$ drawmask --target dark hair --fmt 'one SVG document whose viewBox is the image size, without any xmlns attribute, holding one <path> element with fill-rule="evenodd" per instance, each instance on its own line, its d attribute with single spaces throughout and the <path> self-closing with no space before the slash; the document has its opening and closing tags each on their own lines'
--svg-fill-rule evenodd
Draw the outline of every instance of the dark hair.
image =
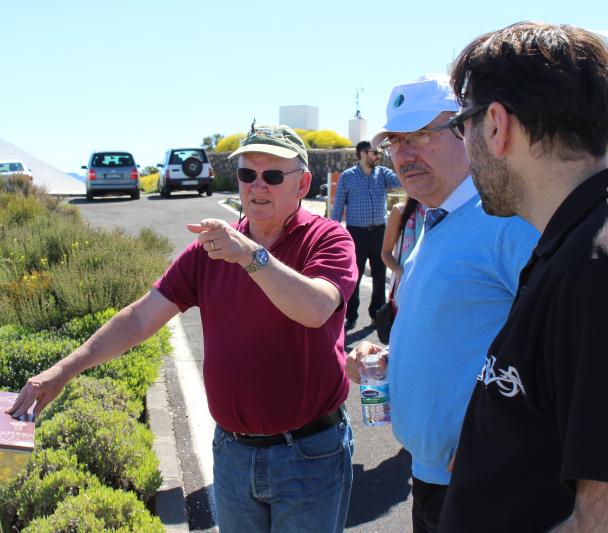
<svg viewBox="0 0 608 533">
<path fill-rule="evenodd" d="M 599 36 L 577 27 L 544 23 L 520 22 L 497 31 L 482 35 L 469 44 L 457 58 L 451 78 L 451 83 L 460 105 L 483 104 L 498 101 L 516 116 L 528 133 L 531 146 L 539 142 L 544 150 L 551 150 L 556 142 L 561 158 L 570 159 L 577 152 L 584 151 L 598 158 L 605 154 L 608 143 L 608 50 Z"/>
<path fill-rule="evenodd" d="M 407 196 L 405 203 L 404 210 L 402 214 L 400 225 L 400 233 L 402 233 L 405 227 L 407 222 L 414 213 L 419 205 L 419 201 L 409 196 Z"/>
<path fill-rule="evenodd" d="M 360 141 L 356 146 L 356 154 L 358 159 L 362 158 L 361 157 L 361 152 L 363 152 L 367 151 L 371 149 L 371 143 L 368 141 Z"/>
</svg>

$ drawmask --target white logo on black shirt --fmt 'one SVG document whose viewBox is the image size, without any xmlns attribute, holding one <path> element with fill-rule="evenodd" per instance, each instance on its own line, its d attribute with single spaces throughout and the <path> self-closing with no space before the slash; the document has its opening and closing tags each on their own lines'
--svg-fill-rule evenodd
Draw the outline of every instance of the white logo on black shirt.
<svg viewBox="0 0 608 533">
<path fill-rule="evenodd" d="M 525 396 L 525 390 L 520 378 L 518 371 L 515 367 L 509 365 L 508 370 L 498 369 L 498 376 L 495 371 L 494 367 L 496 360 L 496 356 L 489 356 L 486 360 L 485 364 L 477 378 L 484 383 L 486 387 L 490 384 L 495 382 L 497 385 L 501 394 L 507 397 L 514 397 L 521 391 Z"/>
</svg>

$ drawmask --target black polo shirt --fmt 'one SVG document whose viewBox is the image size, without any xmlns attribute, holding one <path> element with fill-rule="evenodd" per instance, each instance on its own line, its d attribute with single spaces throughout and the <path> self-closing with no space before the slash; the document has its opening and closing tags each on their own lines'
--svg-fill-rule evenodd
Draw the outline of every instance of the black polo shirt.
<svg viewBox="0 0 608 533">
<path fill-rule="evenodd" d="M 585 181 L 568 196 L 551 218 L 519 280 L 519 289 L 506 323 L 491 345 L 465 417 L 453 474 L 444 505 L 440 532 L 459 533 L 539 532 L 548 530 L 571 515 L 575 498 L 575 479 L 608 481 L 608 219 L 608 169 Z"/>
</svg>

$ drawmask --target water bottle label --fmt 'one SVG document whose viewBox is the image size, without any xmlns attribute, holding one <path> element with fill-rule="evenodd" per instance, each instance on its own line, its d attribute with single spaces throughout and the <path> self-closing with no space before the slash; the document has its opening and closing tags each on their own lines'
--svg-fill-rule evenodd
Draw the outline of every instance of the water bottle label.
<svg viewBox="0 0 608 533">
<path fill-rule="evenodd" d="M 389 403 L 389 398 L 388 383 L 384 385 L 360 385 L 361 403 L 367 405 Z"/>
</svg>

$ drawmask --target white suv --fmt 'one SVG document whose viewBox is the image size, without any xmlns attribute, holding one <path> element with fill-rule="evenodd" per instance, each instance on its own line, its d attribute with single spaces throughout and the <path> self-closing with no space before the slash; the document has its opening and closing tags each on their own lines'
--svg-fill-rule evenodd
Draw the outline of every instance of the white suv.
<svg viewBox="0 0 608 533">
<path fill-rule="evenodd" d="M 168 198 L 173 191 L 182 190 L 196 190 L 200 196 L 204 192 L 208 196 L 212 195 L 212 188 L 213 172 L 204 148 L 175 148 L 167 150 L 163 162 L 157 165 L 160 170 L 158 185 L 158 190 L 163 197 Z"/>
</svg>

